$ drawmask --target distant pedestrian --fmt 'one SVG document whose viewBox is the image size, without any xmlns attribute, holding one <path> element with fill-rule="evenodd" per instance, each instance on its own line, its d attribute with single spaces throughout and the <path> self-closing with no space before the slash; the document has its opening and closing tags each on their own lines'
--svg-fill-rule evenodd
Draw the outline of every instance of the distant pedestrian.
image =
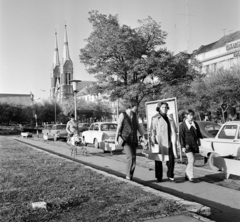
<svg viewBox="0 0 240 222">
<path fill-rule="evenodd" d="M 69 142 L 69 138 L 73 136 L 73 135 L 78 133 L 78 132 L 77 128 L 78 130 L 77 121 L 76 122 L 75 118 L 74 114 L 71 114 L 70 119 L 67 124 L 66 126 L 66 130 L 68 134 L 68 140 Z"/>
<path fill-rule="evenodd" d="M 179 138 L 182 151 L 182 152 L 186 154 L 188 161 L 188 162 L 185 173 L 185 180 L 189 180 L 190 182 L 194 182 L 194 177 L 193 173 L 194 169 L 195 153 L 199 153 L 200 138 L 202 138 L 202 136 L 198 124 L 194 121 L 193 120 L 195 113 L 193 110 L 189 109 L 185 112 L 185 119 L 181 125 L 180 124 L 179 133 Z"/>
<path fill-rule="evenodd" d="M 162 181 L 163 173 L 163 169 L 162 162 L 166 162 L 168 168 L 167 173 L 168 180 L 171 182 L 175 182 L 174 175 L 175 158 L 177 158 L 177 152 L 176 148 L 177 138 L 177 129 L 172 115 L 167 115 L 169 108 L 168 103 L 164 102 L 159 102 L 156 109 L 159 113 L 152 117 L 151 125 L 150 130 L 150 139 L 152 147 L 157 147 L 156 153 L 150 152 L 148 156 L 149 159 L 155 160 L 155 176 L 158 182 Z"/>
<path fill-rule="evenodd" d="M 136 115 L 137 107 L 137 103 L 130 101 L 127 107 L 127 110 L 119 115 L 118 124 L 116 133 L 115 142 L 116 146 L 122 146 L 124 149 L 126 153 L 127 158 L 126 171 L 126 179 L 131 180 L 132 180 L 136 164 L 136 150 L 138 146 L 137 130 L 138 131 L 139 131 L 143 138 L 146 143 L 143 130 L 140 126 L 138 120 L 137 113 Z"/>
</svg>

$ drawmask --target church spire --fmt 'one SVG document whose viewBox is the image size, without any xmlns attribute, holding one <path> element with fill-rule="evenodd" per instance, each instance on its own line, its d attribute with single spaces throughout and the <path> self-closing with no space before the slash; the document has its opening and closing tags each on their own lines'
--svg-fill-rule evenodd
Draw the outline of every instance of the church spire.
<svg viewBox="0 0 240 222">
<path fill-rule="evenodd" d="M 55 32 L 55 45 L 54 49 L 53 64 L 53 68 L 57 67 L 55 66 L 60 66 L 59 54 L 58 49 L 57 34 L 57 32 Z"/>
<path fill-rule="evenodd" d="M 72 59 L 70 59 L 69 50 L 68 44 L 67 31 L 67 27 L 65 24 L 65 32 L 64 39 L 63 54 L 63 63 L 65 63 L 65 61 L 70 60 Z"/>
</svg>

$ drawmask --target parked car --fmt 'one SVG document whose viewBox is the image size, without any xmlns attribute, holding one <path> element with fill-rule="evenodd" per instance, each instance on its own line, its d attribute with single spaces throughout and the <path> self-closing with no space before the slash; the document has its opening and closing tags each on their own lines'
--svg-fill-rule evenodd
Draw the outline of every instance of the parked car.
<svg viewBox="0 0 240 222">
<path fill-rule="evenodd" d="M 118 150 L 122 150 L 122 147 L 117 146 L 116 148 L 115 143 L 115 137 L 116 133 L 117 125 L 116 123 L 108 122 L 95 122 L 97 123 L 92 123 L 88 131 L 84 131 L 82 134 L 83 139 L 86 144 L 94 144 L 94 147 L 103 149 L 104 153 L 106 151 Z"/>
<path fill-rule="evenodd" d="M 53 125 L 54 124 L 48 124 L 44 126 L 42 132 L 43 135 L 48 135 Z"/>
<path fill-rule="evenodd" d="M 215 137 L 213 138 L 207 138 L 201 139 L 200 152 L 201 155 L 207 158 L 212 162 L 213 156 L 240 156 L 240 121 L 231 121 L 233 122 L 228 122 L 222 125 L 219 131 Z"/>
<path fill-rule="evenodd" d="M 67 139 L 68 134 L 66 130 L 66 124 L 55 124 L 53 125 L 49 125 L 45 126 L 45 128 L 43 130 L 43 137 L 44 137 L 48 139 L 54 139 L 54 141 L 56 141 L 61 138 L 62 139 Z M 47 138 L 46 136 L 47 134 Z"/>
<path fill-rule="evenodd" d="M 35 125 L 31 124 L 26 124 L 22 126 L 21 131 L 24 132 L 30 132 L 35 133 L 36 131 Z"/>
<path fill-rule="evenodd" d="M 81 132 L 88 130 L 91 124 L 89 123 L 79 123 L 78 126 L 78 131 Z"/>
</svg>

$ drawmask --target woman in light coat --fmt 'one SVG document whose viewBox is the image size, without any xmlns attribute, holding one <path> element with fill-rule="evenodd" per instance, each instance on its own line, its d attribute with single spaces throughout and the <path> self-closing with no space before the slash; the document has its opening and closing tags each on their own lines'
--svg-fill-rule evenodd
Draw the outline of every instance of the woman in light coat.
<svg viewBox="0 0 240 222">
<path fill-rule="evenodd" d="M 169 181 L 175 182 L 174 175 L 174 166 L 175 164 L 174 159 L 177 158 L 177 128 L 172 115 L 166 115 L 169 108 L 168 104 L 165 102 L 160 102 L 157 106 L 157 110 L 159 113 L 152 117 L 151 125 L 150 130 L 150 140 L 151 144 L 150 152 L 148 156 L 149 159 L 155 160 L 155 175 L 159 183 L 162 179 L 163 173 L 162 161 L 166 161 L 166 164 L 168 168 L 167 175 Z"/>
</svg>

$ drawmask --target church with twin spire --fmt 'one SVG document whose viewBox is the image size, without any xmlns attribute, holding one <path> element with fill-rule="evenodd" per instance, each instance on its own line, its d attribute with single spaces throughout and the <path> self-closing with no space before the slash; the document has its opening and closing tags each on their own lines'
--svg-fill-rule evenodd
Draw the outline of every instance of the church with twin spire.
<svg viewBox="0 0 240 222">
<path fill-rule="evenodd" d="M 58 44 L 57 37 L 57 33 L 55 33 L 55 43 L 53 61 L 51 71 L 51 81 L 50 98 L 58 100 L 60 102 L 73 96 L 73 90 L 72 86 L 69 81 L 73 79 L 73 63 L 70 57 L 69 50 L 68 40 L 67 35 L 67 27 L 65 24 L 64 42 L 63 49 L 62 59 L 61 63 L 59 57 Z"/>
</svg>

